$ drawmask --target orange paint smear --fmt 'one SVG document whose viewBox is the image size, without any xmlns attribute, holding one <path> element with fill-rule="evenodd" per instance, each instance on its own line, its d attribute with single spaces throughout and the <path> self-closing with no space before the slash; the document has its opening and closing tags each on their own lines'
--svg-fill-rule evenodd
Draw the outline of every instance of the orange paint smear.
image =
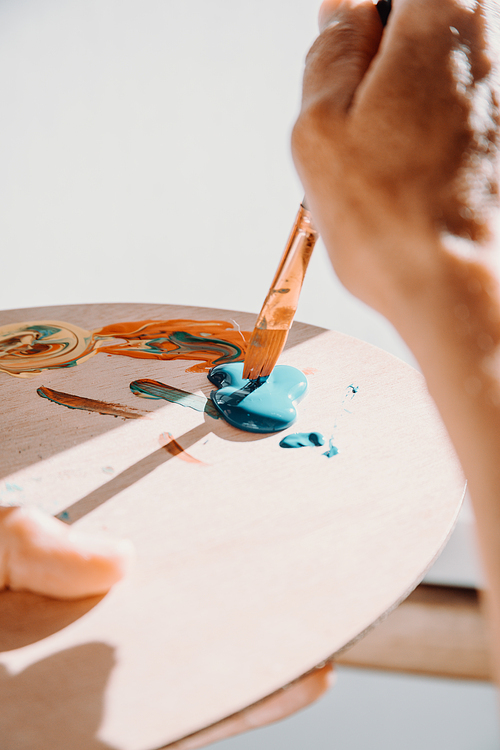
<svg viewBox="0 0 500 750">
<path fill-rule="evenodd" d="M 12 376 L 27 378 L 46 370 L 74 367 L 101 352 L 109 356 L 120 355 L 143 359 L 170 360 L 174 359 L 194 360 L 198 363 L 187 369 L 188 372 L 205 372 L 215 365 L 244 360 L 251 332 L 243 331 L 226 321 L 174 319 L 170 320 L 150 320 L 116 323 L 89 332 L 75 325 L 57 321 L 39 321 L 7 325 L 0 328 L 0 370 Z M 116 339 L 124 339 L 123 343 L 116 343 Z"/>
<path fill-rule="evenodd" d="M 175 319 L 167 321 L 150 320 L 112 324 L 93 331 L 95 338 L 101 340 L 98 351 L 115 355 L 121 355 L 144 359 L 168 360 L 173 359 L 196 360 L 200 363 L 187 369 L 186 372 L 206 372 L 216 364 L 244 359 L 251 333 L 234 329 L 231 323 L 224 321 L 198 321 L 183 319 Z M 125 343 L 107 344 L 101 341 L 109 338 L 125 339 Z"/>
<path fill-rule="evenodd" d="M 185 451 L 182 447 L 173 437 L 170 433 L 166 432 L 161 434 L 159 440 L 160 446 L 165 448 L 172 456 L 177 456 L 188 463 L 206 466 L 207 464 L 197 459 Z"/>
</svg>

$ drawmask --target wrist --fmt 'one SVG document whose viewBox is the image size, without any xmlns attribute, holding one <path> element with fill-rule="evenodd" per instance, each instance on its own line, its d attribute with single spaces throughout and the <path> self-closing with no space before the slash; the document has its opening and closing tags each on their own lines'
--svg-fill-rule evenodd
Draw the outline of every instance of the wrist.
<svg viewBox="0 0 500 750">
<path fill-rule="evenodd" d="M 435 272 L 425 280 L 421 279 L 413 285 L 410 294 L 401 288 L 394 294 L 390 320 L 413 352 L 425 375 L 431 392 L 444 390 L 491 405 L 500 404 L 500 298 L 498 278 L 484 251 L 479 251 L 474 259 L 460 256 L 441 247 Z"/>
</svg>

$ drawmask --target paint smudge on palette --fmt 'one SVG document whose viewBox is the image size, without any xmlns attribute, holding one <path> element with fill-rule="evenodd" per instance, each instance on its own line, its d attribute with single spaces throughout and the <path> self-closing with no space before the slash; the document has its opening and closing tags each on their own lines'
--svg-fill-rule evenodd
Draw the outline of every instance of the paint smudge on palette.
<svg viewBox="0 0 500 750">
<path fill-rule="evenodd" d="M 335 444 L 334 446 L 334 435 L 340 420 L 345 413 L 351 414 L 352 412 L 346 407 L 346 403 L 352 401 L 355 395 L 358 391 L 360 387 L 350 384 L 346 389 L 345 393 L 335 420 L 332 434 L 329 440 L 329 449 L 322 454 L 328 458 L 331 458 L 339 454 L 339 450 Z"/>
<path fill-rule="evenodd" d="M 306 432 L 304 433 L 297 433 L 291 434 L 282 439 L 279 444 L 281 448 L 319 447 L 325 444 L 325 438 L 320 432 Z"/>
<path fill-rule="evenodd" d="M 296 420 L 297 414 L 296 406 L 307 393 L 307 379 L 301 371 L 288 365 L 277 365 L 268 378 L 259 378 L 253 381 L 242 378 L 243 362 L 217 366 L 210 371 L 207 378 L 219 389 L 211 392 L 211 399 L 226 421 L 233 426 L 244 431 L 259 433 L 270 433 L 284 430 Z"/>
<path fill-rule="evenodd" d="M 329 446 L 328 450 L 323 453 L 323 455 L 329 458 L 331 458 L 337 455 L 338 455 L 339 451 L 337 447 L 333 444 L 333 440 L 331 437 L 329 441 Z"/>
<path fill-rule="evenodd" d="M 25 378 L 39 373 L 43 370 L 71 367 L 78 363 L 85 361 L 96 354 L 95 341 L 92 333 L 72 324 L 68 324 L 57 321 L 42 321 L 14 324 L 0 327 L 0 370 L 15 377 Z"/>
<path fill-rule="evenodd" d="M 203 372 L 215 365 L 239 360 L 244 357 L 251 333 L 235 330 L 230 322 L 222 321 L 196 321 L 184 319 L 177 319 L 168 321 L 157 321 L 153 320 L 114 324 L 94 331 L 95 337 L 99 340 L 114 338 L 124 339 L 126 343 L 100 346 L 99 351 L 117 355 L 164 360 L 175 359 L 203 361 L 187 369 L 188 372 Z"/>
<path fill-rule="evenodd" d="M 160 446 L 166 449 L 172 456 L 176 456 L 188 463 L 206 466 L 204 462 L 197 459 L 187 452 L 180 444 L 169 432 L 165 432 L 160 435 L 159 440 Z"/>
<path fill-rule="evenodd" d="M 178 404 L 207 414 L 214 419 L 219 419 L 220 415 L 211 401 L 203 396 L 197 395 L 152 379 L 140 379 L 130 383 L 130 390 L 137 396 L 148 399 L 163 399 L 169 402 Z"/>
<path fill-rule="evenodd" d="M 194 360 L 198 363 L 188 368 L 187 372 L 204 372 L 216 365 L 240 360 L 244 358 L 251 332 L 234 329 L 231 323 L 226 321 L 175 319 L 171 320 L 151 320 L 117 323 L 89 331 L 72 324 L 56 321 L 40 321 L 11 324 L 0 327 L 0 370 L 13 376 L 26 378 L 47 370 L 72 367 L 85 361 L 98 353 L 164 361 L 173 359 Z M 116 343 L 116 339 L 121 339 L 124 343 Z"/>
<path fill-rule="evenodd" d="M 37 389 L 38 395 L 53 402 L 71 409 L 76 409 L 91 412 L 96 412 L 100 414 L 127 419 L 137 419 L 145 416 L 145 413 L 135 409 L 124 407 L 118 404 L 110 403 L 66 393 L 55 390 L 43 386 Z"/>
</svg>

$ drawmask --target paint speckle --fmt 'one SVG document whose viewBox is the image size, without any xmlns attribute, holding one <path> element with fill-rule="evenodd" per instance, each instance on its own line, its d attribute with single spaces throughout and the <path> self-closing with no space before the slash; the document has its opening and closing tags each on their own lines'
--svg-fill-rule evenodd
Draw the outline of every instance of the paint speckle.
<svg viewBox="0 0 500 750">
<path fill-rule="evenodd" d="M 323 455 L 329 458 L 338 455 L 339 451 L 338 448 L 333 444 L 333 442 L 331 438 L 329 441 L 329 449 L 322 454 Z"/>
<path fill-rule="evenodd" d="M 344 413 L 352 414 L 352 411 L 346 407 L 346 402 L 351 401 L 359 390 L 359 387 L 352 384 L 350 384 L 346 389 L 345 393 L 335 420 L 333 430 L 329 440 L 329 449 L 322 454 L 329 458 L 339 454 L 339 449 L 333 444 L 334 436 L 338 427 L 339 422 Z"/>
<path fill-rule="evenodd" d="M 279 445 L 283 448 L 318 447 L 324 445 L 325 441 L 324 437 L 321 433 L 315 432 L 308 433 L 295 433 L 287 436 L 280 441 Z"/>
<path fill-rule="evenodd" d="M 66 511 L 64 511 L 62 512 L 56 516 L 59 520 L 66 522 L 68 522 L 70 519 L 69 513 Z"/>
<path fill-rule="evenodd" d="M 102 471 L 107 474 L 111 474 L 115 471 L 113 467 L 109 466 L 107 466 L 102 468 Z"/>
<path fill-rule="evenodd" d="M 9 492 L 23 491 L 21 490 L 23 489 L 16 484 L 7 482 L 6 485 L 6 490 Z"/>
</svg>

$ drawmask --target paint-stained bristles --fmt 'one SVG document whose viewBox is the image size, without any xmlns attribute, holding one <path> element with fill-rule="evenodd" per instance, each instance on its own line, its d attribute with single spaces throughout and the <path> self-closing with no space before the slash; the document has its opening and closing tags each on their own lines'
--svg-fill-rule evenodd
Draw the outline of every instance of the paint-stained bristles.
<svg viewBox="0 0 500 750">
<path fill-rule="evenodd" d="M 285 345 L 288 334 L 288 329 L 282 330 L 264 330 L 256 328 L 253 332 L 247 351 L 244 363 L 243 378 L 252 380 L 262 377 L 266 377 L 270 375 L 280 356 Z"/>
<path fill-rule="evenodd" d="M 312 223 L 311 215 L 303 202 L 300 207 L 272 283 L 259 315 L 247 349 L 243 369 L 243 378 L 253 380 L 270 375 L 284 347 L 297 307 L 303 280 L 318 235 Z"/>
</svg>

